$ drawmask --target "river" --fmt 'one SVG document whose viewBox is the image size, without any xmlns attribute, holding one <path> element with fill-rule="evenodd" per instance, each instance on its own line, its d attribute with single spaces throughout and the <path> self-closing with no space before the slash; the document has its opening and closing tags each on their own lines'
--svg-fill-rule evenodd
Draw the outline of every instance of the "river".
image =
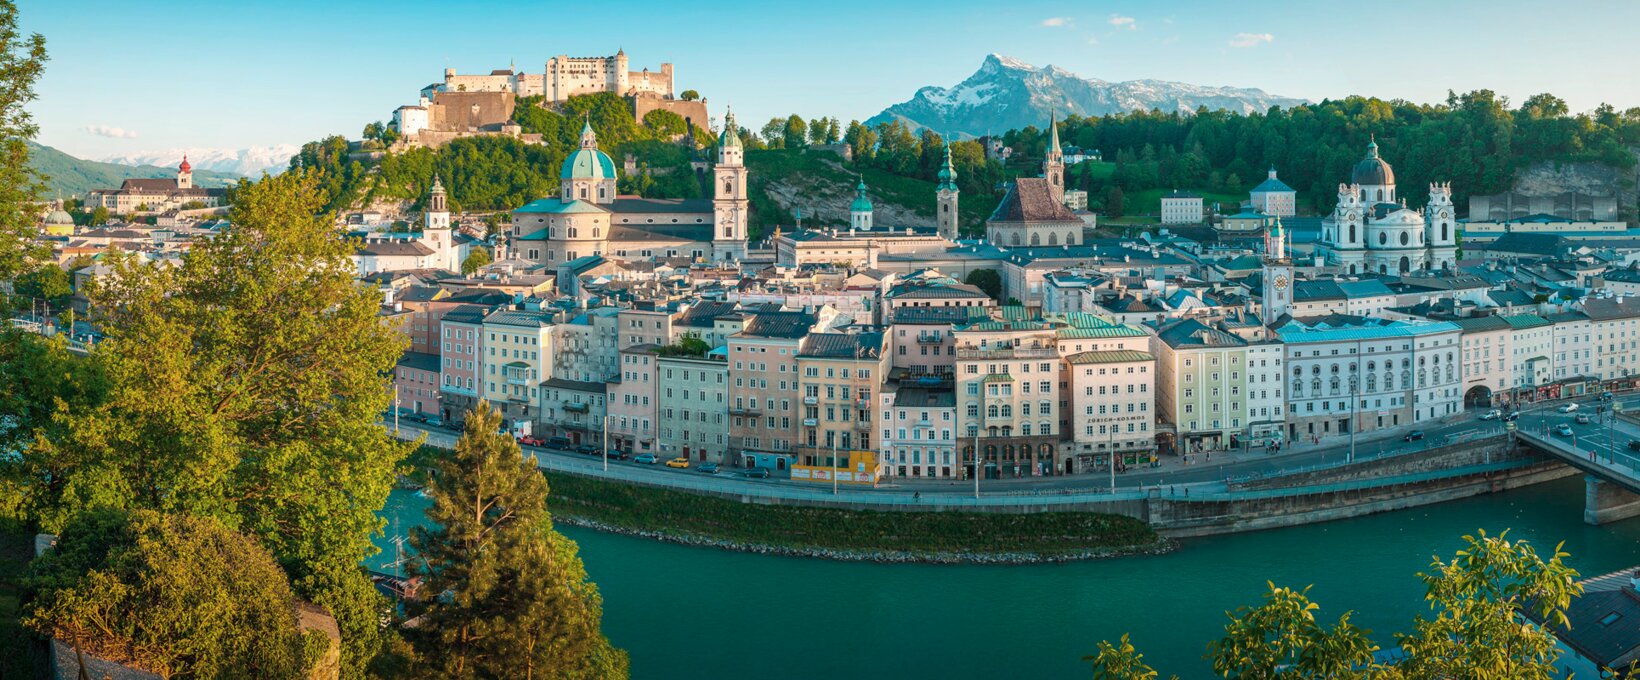
<svg viewBox="0 0 1640 680">
<path fill-rule="evenodd" d="M 635 678 L 902 678 L 1082 678 L 1088 674 L 1081 657 L 1094 651 L 1096 642 L 1127 633 L 1153 667 L 1188 678 L 1211 677 L 1204 646 L 1222 631 L 1223 612 L 1258 601 L 1267 580 L 1285 586 L 1308 586 L 1328 622 L 1347 610 L 1384 646 L 1418 614 L 1428 611 L 1416 573 L 1428 567 L 1434 554 L 1450 557 L 1465 532 L 1511 529 L 1510 537 L 1531 539 L 1544 554 L 1563 540 L 1572 565 L 1588 577 L 1640 563 L 1640 518 L 1596 528 L 1582 523 L 1583 484 L 1580 477 L 1520 490 L 1398 512 L 1296 528 L 1187 540 L 1174 553 L 1057 565 L 1023 566 L 882 565 L 761 556 L 662 543 L 566 527 L 605 600 L 604 629 L 614 643 L 630 651 Z M 419 514 L 424 500 L 396 491 L 387 513 L 397 527 Z"/>
</svg>

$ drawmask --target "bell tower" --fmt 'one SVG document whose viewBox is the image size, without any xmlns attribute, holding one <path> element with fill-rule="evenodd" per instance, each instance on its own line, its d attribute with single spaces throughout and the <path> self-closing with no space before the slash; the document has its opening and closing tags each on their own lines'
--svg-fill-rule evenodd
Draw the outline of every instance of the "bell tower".
<svg viewBox="0 0 1640 680">
<path fill-rule="evenodd" d="M 946 143 L 944 154 L 944 162 L 938 174 L 937 199 L 937 213 L 938 235 L 953 243 L 959 239 L 958 201 L 960 192 L 956 184 L 956 174 L 952 161 L 950 144 Z"/>
<path fill-rule="evenodd" d="M 1051 113 L 1050 122 L 1050 135 L 1043 162 L 1043 177 L 1047 178 L 1054 188 L 1057 200 L 1063 200 L 1064 192 L 1064 160 L 1055 118 Z"/>
<path fill-rule="evenodd" d="M 435 175 L 426 206 L 422 238 L 428 247 L 434 251 L 437 267 L 458 272 L 460 263 L 455 261 L 457 250 L 454 246 L 449 213 L 447 207 L 447 198 L 445 190 L 439 177 Z"/>
<path fill-rule="evenodd" d="M 1429 245 L 1430 251 L 1428 262 L 1431 269 L 1443 269 L 1451 267 L 1454 263 L 1456 254 L 1456 234 L 1455 207 L 1453 203 L 1450 183 L 1430 183 L 1428 202 L 1425 209 L 1426 232 L 1424 241 Z"/>
<path fill-rule="evenodd" d="M 1262 290 L 1264 322 L 1270 324 L 1289 312 L 1293 297 L 1293 264 L 1288 256 L 1288 238 L 1280 221 L 1278 217 L 1265 236 L 1265 251 L 1262 270 L 1263 286 Z"/>
<path fill-rule="evenodd" d="M 723 132 L 718 139 L 718 158 L 714 170 L 714 187 L 713 210 L 714 215 L 713 248 L 717 260 L 738 260 L 744 258 L 747 246 L 747 222 L 748 216 L 747 171 L 744 165 L 744 152 L 732 112 L 726 114 Z"/>
</svg>

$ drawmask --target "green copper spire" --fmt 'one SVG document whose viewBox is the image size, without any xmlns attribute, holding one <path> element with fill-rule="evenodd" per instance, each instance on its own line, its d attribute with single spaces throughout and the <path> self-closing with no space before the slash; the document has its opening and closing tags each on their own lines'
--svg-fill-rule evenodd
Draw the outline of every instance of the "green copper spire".
<svg viewBox="0 0 1640 680">
<path fill-rule="evenodd" d="M 861 175 L 860 180 L 857 186 L 857 195 L 850 208 L 851 212 L 872 212 L 873 206 L 867 195 L 867 187 L 863 180 L 863 175 Z"/>
<path fill-rule="evenodd" d="M 580 135 L 580 146 L 584 149 L 595 149 L 597 146 L 595 133 L 590 124 L 590 118 L 587 118 Z"/>
<path fill-rule="evenodd" d="M 726 113 L 723 133 L 720 135 L 719 142 L 720 147 L 725 148 L 737 148 L 741 147 L 741 141 L 738 135 L 738 130 L 732 112 Z"/>
<path fill-rule="evenodd" d="M 946 143 L 944 151 L 944 159 L 943 164 L 937 175 L 939 180 L 938 190 L 958 190 L 955 183 L 957 176 L 952 161 L 950 144 Z"/>
</svg>

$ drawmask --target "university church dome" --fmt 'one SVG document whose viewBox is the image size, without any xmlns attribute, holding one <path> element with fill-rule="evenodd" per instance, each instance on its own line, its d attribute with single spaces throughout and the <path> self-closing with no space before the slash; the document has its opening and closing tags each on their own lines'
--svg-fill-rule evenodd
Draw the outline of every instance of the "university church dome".
<svg viewBox="0 0 1640 680">
<path fill-rule="evenodd" d="M 1390 165 L 1379 157 L 1377 142 L 1373 141 L 1369 143 L 1367 156 L 1356 165 L 1353 171 L 1351 182 L 1356 185 L 1367 186 L 1377 185 L 1382 186 L 1395 184 L 1394 174 Z"/>
</svg>

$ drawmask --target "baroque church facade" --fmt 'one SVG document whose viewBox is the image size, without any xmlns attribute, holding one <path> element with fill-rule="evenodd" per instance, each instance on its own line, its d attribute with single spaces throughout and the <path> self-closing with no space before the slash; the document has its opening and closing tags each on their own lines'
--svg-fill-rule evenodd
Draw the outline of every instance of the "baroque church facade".
<svg viewBox="0 0 1640 680">
<path fill-rule="evenodd" d="M 588 123 L 582 130 L 579 148 L 566 158 L 561 168 L 559 195 L 534 201 L 512 212 L 509 249 L 512 256 L 554 267 L 583 257 L 596 256 L 641 260 L 665 257 L 677 257 L 730 262 L 743 259 L 746 255 L 748 206 L 747 176 L 742 145 L 730 113 L 719 146 L 719 156 L 713 172 L 714 199 L 655 199 L 617 194 L 617 167 L 609 156 L 598 148 L 596 135 Z"/>
<path fill-rule="evenodd" d="M 1407 208 L 1404 196 L 1398 198 L 1393 168 L 1379 156 L 1376 140 L 1368 144 L 1367 155 L 1354 168 L 1350 183 L 1339 185 L 1337 204 L 1332 214 L 1323 220 L 1321 238 L 1317 249 L 1328 264 L 1347 274 L 1370 273 L 1391 274 L 1444 269 L 1452 267 L 1456 256 L 1456 217 L 1449 183 L 1430 184 L 1427 204 L 1422 211 Z"/>
</svg>

